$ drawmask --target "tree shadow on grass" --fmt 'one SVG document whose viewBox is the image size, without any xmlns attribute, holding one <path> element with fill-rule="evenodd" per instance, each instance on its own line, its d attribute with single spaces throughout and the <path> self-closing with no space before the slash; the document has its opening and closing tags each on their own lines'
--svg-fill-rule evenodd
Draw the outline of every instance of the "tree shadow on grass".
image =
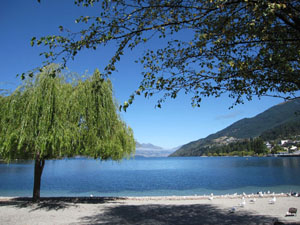
<svg viewBox="0 0 300 225">
<path fill-rule="evenodd" d="M 212 205 L 205 204 L 189 205 L 158 205 L 154 204 L 152 205 L 123 205 L 109 208 L 104 212 L 94 216 L 85 217 L 81 218 L 80 224 L 107 224 L 105 225 L 114 224 L 149 224 L 158 225 L 162 224 L 167 225 L 197 225 L 201 224 L 214 225 L 219 224 L 228 225 L 247 224 L 251 225 L 258 224 L 273 224 L 274 218 L 272 217 L 257 215 L 244 211 L 240 210 L 234 213 L 230 213 L 226 210 L 220 209 Z"/>
<path fill-rule="evenodd" d="M 0 200 L 0 207 L 3 206 L 12 206 L 18 208 L 31 208 L 31 212 L 32 211 L 43 209 L 48 211 L 53 210 L 60 210 L 65 209 L 71 207 L 77 207 L 76 203 L 77 204 L 102 204 L 106 203 L 113 202 L 117 203 L 118 200 L 122 200 L 124 198 L 114 197 L 47 197 L 40 198 L 39 202 L 34 202 L 33 203 L 32 198 L 22 197 L 18 197 L 16 198 L 10 198 L 6 200 Z"/>
</svg>

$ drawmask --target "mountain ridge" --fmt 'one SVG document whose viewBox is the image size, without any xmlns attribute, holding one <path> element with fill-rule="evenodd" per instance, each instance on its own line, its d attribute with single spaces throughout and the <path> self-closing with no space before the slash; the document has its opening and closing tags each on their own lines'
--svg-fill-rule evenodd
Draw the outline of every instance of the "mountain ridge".
<svg viewBox="0 0 300 225">
<path fill-rule="evenodd" d="M 150 143 L 140 143 L 136 141 L 136 148 L 139 149 L 151 149 L 151 150 L 155 149 L 159 150 L 163 150 L 163 148 L 159 146 L 154 145 Z"/>
<path fill-rule="evenodd" d="M 284 102 L 271 107 L 263 112 L 258 114 L 251 118 L 244 118 L 213 134 L 209 135 L 205 138 L 202 138 L 191 142 L 184 145 L 169 156 L 195 156 L 200 155 L 201 148 L 206 147 L 213 145 L 217 145 L 226 144 L 237 141 L 243 139 L 254 138 L 259 136 L 263 133 L 271 129 L 290 122 L 294 120 L 300 120 L 300 116 L 295 112 L 300 112 L 300 99 L 296 99 L 296 100 Z"/>
<path fill-rule="evenodd" d="M 159 146 L 154 145 L 150 143 L 140 143 L 136 141 L 136 151 L 135 156 L 142 157 L 166 157 L 178 149 L 179 148 L 165 149 Z"/>
</svg>

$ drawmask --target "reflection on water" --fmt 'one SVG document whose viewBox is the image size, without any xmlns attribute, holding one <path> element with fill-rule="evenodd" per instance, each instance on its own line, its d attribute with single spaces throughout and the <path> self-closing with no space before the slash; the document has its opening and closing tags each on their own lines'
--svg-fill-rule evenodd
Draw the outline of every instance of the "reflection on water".
<svg viewBox="0 0 300 225">
<path fill-rule="evenodd" d="M 42 187 L 41 194 L 50 196 L 69 195 L 86 195 L 90 193 L 97 195 L 173 195 L 202 194 L 210 193 L 212 190 L 221 194 L 231 193 L 234 191 L 251 191 L 267 189 L 267 190 L 286 191 L 290 189 L 300 189 L 300 158 L 278 158 L 266 157 L 262 158 L 252 157 L 192 157 L 188 158 L 139 158 L 117 162 L 110 161 L 102 162 L 98 160 L 81 158 L 77 159 L 51 160 L 47 161 L 42 178 Z M 28 161 L 8 164 L 0 163 L 0 196 L 31 195 L 33 179 L 33 162 Z"/>
<path fill-rule="evenodd" d="M 232 160 L 232 162 L 234 165 L 234 167 L 270 167 L 274 168 L 276 167 L 283 168 L 281 167 L 299 169 L 300 157 L 234 157 L 238 159 L 236 160 Z M 231 167 L 231 166 L 232 165 L 228 164 L 227 165 Z M 231 159 L 231 157 L 227 157 L 229 158 Z"/>
</svg>

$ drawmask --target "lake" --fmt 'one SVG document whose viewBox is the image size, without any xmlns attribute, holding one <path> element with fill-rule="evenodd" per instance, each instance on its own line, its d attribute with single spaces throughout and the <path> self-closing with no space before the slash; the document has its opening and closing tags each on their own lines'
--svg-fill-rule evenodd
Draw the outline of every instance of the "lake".
<svg viewBox="0 0 300 225">
<path fill-rule="evenodd" d="M 108 161 L 103 161 L 85 158 L 54 160 L 47 160 L 42 177 L 41 196 L 90 196 L 91 194 L 95 196 L 146 196 L 179 195 L 201 195 L 213 193 L 216 194 L 249 193 L 255 193 L 259 191 L 285 192 L 295 191 L 300 192 L 300 157 L 281 158 L 279 157 L 184 157 L 180 158 L 139 158 L 124 160 L 120 162 Z M 0 163 L 0 196 L 32 196 L 33 174 L 34 163 L 31 161 L 7 164 Z"/>
</svg>

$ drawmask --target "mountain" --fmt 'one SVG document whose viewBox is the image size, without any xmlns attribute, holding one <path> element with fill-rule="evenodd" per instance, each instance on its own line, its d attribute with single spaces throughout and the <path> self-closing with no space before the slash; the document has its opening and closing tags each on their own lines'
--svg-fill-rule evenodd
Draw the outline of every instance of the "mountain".
<svg viewBox="0 0 300 225">
<path fill-rule="evenodd" d="M 299 136 L 300 134 L 300 114 L 299 117 L 288 122 L 277 126 L 268 130 L 264 132 L 260 135 L 261 138 L 266 141 L 270 140 L 283 139 L 292 139 L 296 136 Z"/>
<path fill-rule="evenodd" d="M 156 146 L 152 144 L 148 143 L 146 144 L 142 143 L 142 144 L 138 142 L 136 142 L 136 149 L 147 150 L 161 150 L 164 148 L 157 146 Z"/>
<path fill-rule="evenodd" d="M 142 144 L 138 142 L 136 142 L 136 151 L 135 156 L 146 157 L 166 157 L 170 155 L 172 153 L 178 149 L 179 148 L 173 149 L 163 149 L 162 147 L 156 146 L 152 144 L 148 143 L 149 144 Z"/>
<path fill-rule="evenodd" d="M 175 152 L 169 156 L 197 156 L 202 155 L 201 149 L 206 148 L 206 149 L 212 146 L 226 145 L 230 143 L 236 142 L 243 139 L 254 138 L 259 136 L 263 134 L 270 134 L 267 132 L 276 130 L 276 132 L 280 132 L 280 127 L 286 126 L 291 127 L 287 124 L 292 124 L 300 120 L 300 100 L 298 99 L 292 101 L 288 101 L 274 106 L 252 118 L 245 118 L 236 122 L 222 130 L 216 133 L 210 135 L 205 138 L 200 139 L 196 141 L 191 142 L 183 146 Z"/>
</svg>

